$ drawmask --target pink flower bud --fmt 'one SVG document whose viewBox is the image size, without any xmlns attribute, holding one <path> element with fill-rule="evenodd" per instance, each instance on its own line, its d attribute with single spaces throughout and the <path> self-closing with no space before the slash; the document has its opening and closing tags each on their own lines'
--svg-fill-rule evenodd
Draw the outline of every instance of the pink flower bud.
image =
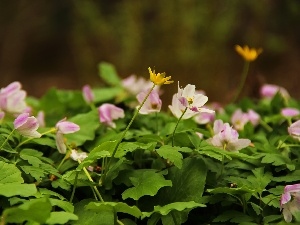
<svg viewBox="0 0 300 225">
<path fill-rule="evenodd" d="M 25 97 L 26 99 L 26 92 L 22 90 L 21 89 L 21 84 L 18 82 L 13 82 L 6 87 L 1 89 L 0 92 L 0 109 L 9 113 L 14 114 L 19 114 L 23 112 L 26 108 Z"/>
<path fill-rule="evenodd" d="M 88 85 L 84 85 L 86 86 L 83 86 L 82 90 L 84 101 L 85 99 L 86 103 L 90 104 L 93 103 L 95 96 L 94 98 L 94 93 L 92 91 L 91 87 Z"/>
<path fill-rule="evenodd" d="M 116 127 L 115 123 L 112 121 L 120 118 L 124 118 L 125 114 L 124 115 L 124 110 L 112 104 L 106 103 L 102 105 L 98 108 L 98 110 L 100 122 L 106 124 L 106 125 L 111 127 L 114 128 Z"/>
<path fill-rule="evenodd" d="M 292 108 L 284 108 L 281 110 L 281 114 L 286 117 L 294 117 L 299 115 L 300 113 L 300 111 L 298 109 Z"/>
<path fill-rule="evenodd" d="M 287 91 L 287 90 L 282 87 L 275 85 L 270 84 L 266 84 L 262 86 L 260 92 L 261 96 L 265 98 L 269 98 L 269 99 L 274 97 L 277 92 L 278 92 L 283 96 L 281 97 L 288 98 L 289 96 L 289 95 Z"/>
<path fill-rule="evenodd" d="M 36 131 L 37 130 L 39 126 L 38 122 L 36 118 L 32 116 L 29 117 L 29 113 L 22 113 L 15 119 L 14 124 L 14 128 L 22 135 L 26 137 L 33 138 L 37 138 L 41 137 L 41 134 Z"/>
</svg>

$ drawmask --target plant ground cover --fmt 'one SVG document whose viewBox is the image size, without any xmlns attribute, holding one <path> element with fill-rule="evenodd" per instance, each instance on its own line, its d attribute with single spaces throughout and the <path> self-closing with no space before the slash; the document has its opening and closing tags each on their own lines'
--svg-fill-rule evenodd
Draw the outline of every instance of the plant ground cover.
<svg viewBox="0 0 300 225">
<path fill-rule="evenodd" d="M 159 224 L 242 224 L 246 225 L 263 224 L 283 224 L 300 221 L 299 207 L 300 175 L 299 151 L 300 127 L 299 117 L 300 102 L 290 97 L 285 89 L 274 85 L 266 85 L 261 89 L 262 99 L 245 98 L 238 102 L 234 101 L 223 107 L 216 103 L 206 103 L 208 99 L 203 92 L 196 91 L 194 85 L 188 85 L 183 88 L 179 87 L 167 112 L 161 111 L 160 91 L 159 86 L 172 83 L 171 77 L 165 77 L 165 73 L 156 73 L 149 68 L 150 82 L 133 76 L 121 81 L 113 66 L 103 62 L 100 66 L 100 77 L 107 83 L 105 87 L 91 89 L 87 84 L 82 91 L 71 91 L 51 89 L 40 99 L 26 96 L 19 83 L 15 82 L 1 89 L 0 96 L 1 135 L 0 140 L 0 224 L 24 224 L 28 225 L 47 224 L 123 224 L 127 225 L 140 224 L 154 225 Z M 246 59 L 244 75 L 246 76 L 250 60 Z"/>
</svg>

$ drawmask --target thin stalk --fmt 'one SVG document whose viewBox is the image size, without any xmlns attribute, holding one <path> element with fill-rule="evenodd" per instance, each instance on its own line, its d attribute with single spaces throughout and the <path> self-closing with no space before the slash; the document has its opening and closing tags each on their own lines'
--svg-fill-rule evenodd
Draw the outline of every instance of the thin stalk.
<svg viewBox="0 0 300 225">
<path fill-rule="evenodd" d="M 17 148 L 24 144 L 33 139 L 36 139 L 32 137 L 30 138 L 29 138 L 18 144 L 19 145 L 15 148 Z M 41 134 L 41 136 L 45 135 L 46 134 L 51 133 L 57 130 L 55 129 L 57 128 L 51 128 L 51 129 Z"/>
<path fill-rule="evenodd" d="M 259 121 L 260 125 L 262 125 L 268 132 L 272 132 L 273 130 L 265 121 L 261 120 Z"/>
<path fill-rule="evenodd" d="M 184 111 L 183 111 L 181 115 L 177 121 L 176 125 L 172 134 L 172 147 L 174 147 L 174 139 L 175 133 L 179 123 L 186 111 L 187 111 L 188 107 L 186 107 Z"/>
<path fill-rule="evenodd" d="M 65 155 L 61 162 L 60 163 L 57 168 L 58 171 L 59 169 L 65 161 L 66 160 L 70 157 L 70 155 L 71 151 L 68 151 Z"/>
<path fill-rule="evenodd" d="M 122 135 L 118 141 L 110 158 L 106 166 L 103 176 L 102 175 L 99 181 L 100 186 L 104 181 L 108 171 L 113 158 L 117 151 L 120 144 L 128 131 L 134 120 L 138 114 L 140 110 L 149 96 L 156 85 L 154 83 L 152 87 L 144 99 L 141 104 L 135 112 L 131 120 L 122 134 Z"/>
<path fill-rule="evenodd" d="M 15 130 L 16 129 L 13 129 L 10 134 L 9 134 L 5 140 L 2 144 L 0 148 L 0 150 L 1 150 L 3 146 L 7 143 L 8 140 Z"/>
<path fill-rule="evenodd" d="M 245 61 L 243 70 L 241 76 L 241 80 L 238 87 L 237 91 L 232 101 L 232 103 L 236 102 L 242 91 L 245 84 L 246 79 L 248 74 L 250 62 L 249 61 Z"/>
<path fill-rule="evenodd" d="M 72 192 L 69 202 L 72 203 L 75 193 L 75 191 L 77 184 L 78 176 L 79 172 L 77 170 L 75 177 L 75 179 Z"/>
<path fill-rule="evenodd" d="M 105 202 L 104 201 L 99 191 L 96 186 L 93 186 L 94 191 L 96 192 L 97 196 L 100 200 L 101 202 Z M 85 167 L 83 167 L 83 170 L 89 180 L 90 181 L 94 183 L 94 182 L 89 173 Z M 78 163 L 80 164 L 81 162 L 78 158 Z"/>
</svg>

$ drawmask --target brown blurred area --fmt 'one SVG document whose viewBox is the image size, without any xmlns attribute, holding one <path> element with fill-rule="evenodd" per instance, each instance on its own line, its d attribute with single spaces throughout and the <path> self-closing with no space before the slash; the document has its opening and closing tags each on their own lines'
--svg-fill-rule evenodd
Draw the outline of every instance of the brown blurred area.
<svg viewBox="0 0 300 225">
<path fill-rule="evenodd" d="M 133 74 L 148 77 L 147 67 L 151 66 L 158 72 L 165 72 L 173 77 L 175 84 L 164 87 L 171 96 L 177 89 L 177 80 L 183 86 L 190 83 L 205 91 L 211 101 L 225 102 L 229 100 L 238 84 L 243 66 L 243 60 L 234 50 L 234 45 L 238 44 L 242 45 L 247 44 L 252 47 L 260 47 L 264 49 L 263 54 L 251 64 L 246 86 L 242 95 L 257 96 L 260 85 L 264 83 L 272 83 L 285 87 L 293 97 L 300 99 L 298 80 L 300 72 L 300 1 L 288 0 L 226 0 L 181 0 L 177 1 L 155 0 L 148 1 L 120 0 L 83 1 L 41 0 L 2 0 L 0 6 L 0 88 L 16 80 L 20 81 L 28 94 L 39 97 L 51 87 L 67 89 L 79 89 L 88 82 L 92 86 L 103 85 L 98 76 L 98 62 L 105 61 L 114 64 L 121 78 Z"/>
</svg>

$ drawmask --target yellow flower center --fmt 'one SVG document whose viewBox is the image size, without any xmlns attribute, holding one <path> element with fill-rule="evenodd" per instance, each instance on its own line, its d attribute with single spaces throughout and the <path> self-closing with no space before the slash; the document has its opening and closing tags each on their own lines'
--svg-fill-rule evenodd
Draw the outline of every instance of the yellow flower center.
<svg viewBox="0 0 300 225">
<path fill-rule="evenodd" d="M 188 100 L 189 105 L 193 104 L 193 97 L 187 97 L 187 102 Z"/>
</svg>

